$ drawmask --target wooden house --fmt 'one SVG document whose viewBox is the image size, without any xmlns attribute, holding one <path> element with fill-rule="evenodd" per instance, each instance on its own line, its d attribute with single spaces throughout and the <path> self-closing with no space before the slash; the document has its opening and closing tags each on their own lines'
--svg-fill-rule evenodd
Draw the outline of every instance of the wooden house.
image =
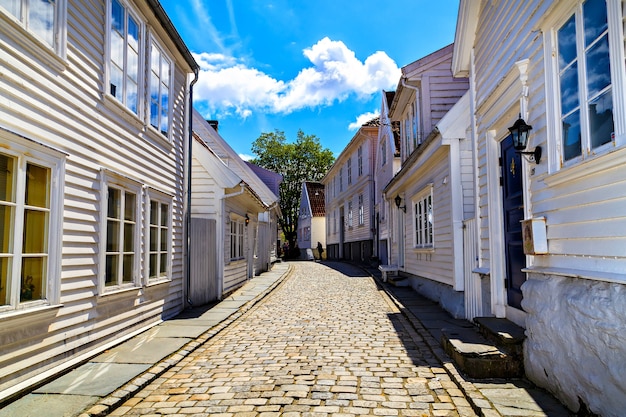
<svg viewBox="0 0 626 417">
<path fill-rule="evenodd" d="M 524 356 L 526 376 L 552 392 L 575 412 L 583 407 L 601 416 L 621 416 L 626 408 L 626 380 L 623 373 L 626 360 L 626 266 L 626 91 L 625 36 L 626 2 L 618 0 L 596 0 L 504 2 L 461 0 L 460 4 L 452 69 L 455 75 L 471 77 L 471 123 L 475 144 L 479 266 L 476 271 L 487 284 L 481 296 L 490 301 L 487 313 L 514 321 L 525 328 Z M 530 127 L 527 144 L 514 145 L 513 134 L 520 125 Z"/>
<path fill-rule="evenodd" d="M 374 226 L 373 219 L 374 168 L 378 134 L 379 118 L 377 117 L 361 126 L 354 136 L 338 157 L 322 181 L 325 187 L 326 209 L 326 234 L 327 258 L 332 259 L 344 259 L 354 261 L 370 261 L 373 255 L 373 248 Z"/>
<path fill-rule="evenodd" d="M 212 126 L 202 116 L 197 110 L 193 110 L 193 130 L 195 138 L 193 153 L 192 196 L 192 222 L 205 225 L 194 229 L 200 233 L 192 241 L 192 249 L 198 252 L 194 255 L 204 261 L 203 265 L 193 262 L 195 287 L 190 292 L 196 292 L 204 303 L 219 298 L 242 285 L 249 279 L 271 268 L 271 259 L 276 257 L 278 198 L 259 177 L 247 163 L 241 159 Z M 194 244 L 204 245 L 212 244 L 203 248 L 194 248 Z M 206 284 L 213 289 L 205 292 Z M 230 174 L 221 176 L 225 169 Z"/>
<path fill-rule="evenodd" d="M 326 245 L 326 229 L 324 184 L 316 182 L 305 181 L 302 185 L 302 190 L 300 200 L 300 206 L 298 224 L 298 246 L 301 251 L 310 252 L 316 259 L 320 259 L 320 255 L 318 249 L 318 243 L 320 243 L 323 251 L 325 251 Z"/>
<path fill-rule="evenodd" d="M 40 2 L 19 0 L 0 3 L 0 91 L 0 218 L 0 396 L 1 401 L 152 326 L 182 310 L 186 290 L 184 261 L 187 178 L 186 162 L 190 137 L 189 120 L 191 89 L 198 67 L 157 0 L 108 0 L 71 0 Z"/>
<path fill-rule="evenodd" d="M 402 75 L 389 110 L 389 119 L 400 124 L 401 145 L 400 149 L 401 169 L 382 189 L 391 211 L 392 237 L 390 264 L 398 267 L 401 275 L 409 280 L 410 285 L 421 293 L 438 302 L 456 317 L 465 317 L 464 304 L 463 221 L 473 216 L 473 168 L 471 140 L 467 140 L 466 131 L 469 126 L 468 78 L 454 78 L 451 69 L 453 45 L 449 45 L 402 68 Z"/>
</svg>

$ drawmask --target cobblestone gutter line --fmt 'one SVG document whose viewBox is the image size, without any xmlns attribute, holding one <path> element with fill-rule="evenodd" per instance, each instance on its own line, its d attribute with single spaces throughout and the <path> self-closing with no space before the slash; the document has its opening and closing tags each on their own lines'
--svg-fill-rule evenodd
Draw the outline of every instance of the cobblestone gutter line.
<svg viewBox="0 0 626 417">
<path fill-rule="evenodd" d="M 422 335 L 429 348 L 440 362 L 448 375 L 468 400 L 471 406 L 478 415 L 484 417 L 503 417 L 502 415 L 480 391 L 470 382 L 465 379 L 460 373 L 451 359 L 443 349 L 439 343 L 424 326 L 422 322 L 393 295 L 393 291 L 386 287 L 383 287 L 379 281 L 368 271 L 376 283 L 383 296 L 402 313 L 417 332 Z"/>
<path fill-rule="evenodd" d="M 226 328 L 253 308 L 258 303 L 275 289 L 283 284 L 286 279 L 293 273 L 293 266 L 289 265 L 288 270 L 267 289 L 245 304 L 221 323 L 212 327 L 206 332 L 185 344 L 182 348 L 168 357 L 162 360 L 144 372 L 93 405 L 87 410 L 80 414 L 78 417 L 104 417 L 120 406 L 127 400 L 158 378 L 167 371 L 176 365 L 200 346 L 220 333 Z"/>
</svg>

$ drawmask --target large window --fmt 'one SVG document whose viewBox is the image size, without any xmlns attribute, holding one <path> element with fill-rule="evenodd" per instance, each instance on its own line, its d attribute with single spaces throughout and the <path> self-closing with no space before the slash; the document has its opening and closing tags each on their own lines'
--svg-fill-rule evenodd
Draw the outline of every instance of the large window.
<svg viewBox="0 0 626 417">
<path fill-rule="evenodd" d="M 165 136 L 168 136 L 170 126 L 169 119 L 170 85 L 171 62 L 153 40 L 151 44 L 150 73 L 150 124 Z"/>
<path fill-rule="evenodd" d="M 347 163 L 347 183 L 348 185 L 352 184 L 352 169 L 351 158 L 348 158 Z"/>
<path fill-rule="evenodd" d="M 362 146 L 359 146 L 358 151 L 358 176 L 364 175 L 363 174 L 363 151 Z"/>
<path fill-rule="evenodd" d="M 0 6 L 6 12 L 14 17 L 28 31 L 32 33 L 50 47 L 54 49 L 56 48 L 57 16 L 58 1 L 52 0 L 0 0 Z"/>
<path fill-rule="evenodd" d="M 419 194 L 413 199 L 414 217 L 414 244 L 416 248 L 433 248 L 433 215 L 432 192 L 432 187 L 429 186 L 428 188 Z"/>
<path fill-rule="evenodd" d="M 19 309 L 56 301 L 54 292 L 58 273 L 55 266 L 60 244 L 58 225 L 58 204 L 59 200 L 58 191 L 61 187 L 54 179 L 61 161 L 55 157 L 44 155 L 30 148 L 23 148 L 10 142 L 6 152 L 0 153 L 0 311 Z"/>
<path fill-rule="evenodd" d="M 611 55 L 612 51 L 609 44 L 609 17 L 607 13 L 606 0 L 587 0 L 579 5 L 576 10 L 557 30 L 558 63 L 561 143 L 561 162 L 587 158 L 599 148 L 613 141 L 615 133 L 613 84 L 611 78 Z M 623 67 L 615 73 L 623 73 Z M 616 19 L 622 16 L 612 16 Z"/>
<path fill-rule="evenodd" d="M 152 194 L 149 199 L 149 221 L 148 246 L 149 250 L 148 259 L 148 277 L 149 281 L 156 281 L 170 278 L 170 265 L 169 261 L 171 256 L 171 227 L 170 206 L 169 202 L 158 198 Z"/>
<path fill-rule="evenodd" d="M 363 196 L 362 194 L 358 196 L 358 221 L 360 226 L 364 225 L 364 211 Z"/>
<path fill-rule="evenodd" d="M 140 61 L 141 29 L 138 18 L 134 17 L 130 10 L 118 0 L 112 0 L 110 15 L 110 41 L 109 46 L 110 50 L 109 73 L 109 94 L 118 100 L 134 113 L 138 115 L 139 103 L 139 97 Z"/>
<path fill-rule="evenodd" d="M 353 226 L 353 216 L 352 201 L 348 202 L 348 226 L 351 227 Z"/>
</svg>

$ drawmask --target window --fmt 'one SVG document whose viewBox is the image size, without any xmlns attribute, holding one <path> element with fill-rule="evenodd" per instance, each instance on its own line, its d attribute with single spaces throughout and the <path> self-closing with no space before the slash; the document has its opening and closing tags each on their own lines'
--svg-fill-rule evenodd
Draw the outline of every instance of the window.
<svg viewBox="0 0 626 417">
<path fill-rule="evenodd" d="M 235 219 L 231 219 L 230 226 L 230 259 L 233 260 L 244 259 L 244 224 L 243 220 Z"/>
<path fill-rule="evenodd" d="M 381 157 L 382 155 L 381 161 L 382 159 L 381 166 L 382 166 L 386 165 L 387 159 L 386 144 L 386 140 L 383 140 L 381 146 Z"/>
<path fill-rule="evenodd" d="M 415 233 L 414 238 L 416 248 L 433 248 L 433 216 L 432 193 L 432 187 L 428 187 L 427 191 L 420 194 L 413 199 L 414 215 L 414 229 Z"/>
<path fill-rule="evenodd" d="M 363 196 L 362 194 L 358 196 L 358 220 L 360 226 L 364 225 L 364 209 L 363 200 Z"/>
<path fill-rule="evenodd" d="M 363 151 L 362 146 L 359 146 L 358 151 L 358 176 L 364 175 L 363 174 Z"/>
<path fill-rule="evenodd" d="M 339 191 L 342 192 L 343 190 L 343 168 L 340 168 L 339 173 Z"/>
<path fill-rule="evenodd" d="M 0 311 L 21 309 L 48 303 L 56 302 L 56 286 L 58 279 L 57 263 L 56 259 L 60 251 L 59 191 L 64 186 L 54 181 L 62 161 L 57 157 L 38 151 L 32 148 L 9 142 L 7 146 L 0 155 Z"/>
<path fill-rule="evenodd" d="M 148 213 L 149 217 L 148 221 L 149 225 L 148 242 L 147 246 L 149 250 L 148 257 L 148 282 L 171 278 L 169 261 L 171 256 L 171 229 L 170 204 L 164 199 L 159 199 L 156 194 L 149 195 L 149 208 Z"/>
<path fill-rule="evenodd" d="M 150 124 L 165 136 L 168 136 L 169 128 L 169 110 L 170 82 L 171 62 L 153 40 L 151 45 L 150 72 Z"/>
<path fill-rule="evenodd" d="M 33 34 L 51 48 L 57 49 L 56 40 L 56 33 L 58 29 L 57 21 L 59 2 L 54 0 L 0 0 L 0 6 L 9 14 L 19 21 L 22 26 L 29 32 Z"/>
<path fill-rule="evenodd" d="M 413 143 L 415 149 L 421 144 L 421 139 L 419 134 L 418 117 L 418 107 L 416 102 L 413 102 L 411 106 L 412 111 L 411 118 L 412 129 Z"/>
<path fill-rule="evenodd" d="M 615 139 L 615 132 L 613 84 L 611 78 L 611 54 L 617 55 L 616 50 L 609 47 L 609 20 L 618 16 L 611 16 L 607 13 L 606 0 L 587 0 L 581 4 L 571 16 L 557 29 L 556 36 L 558 55 L 558 64 L 560 117 L 561 159 L 563 163 L 586 158 L 594 153 L 599 148 Z M 623 74 L 623 70 L 615 73 Z M 616 99 L 623 100 L 623 96 Z"/>
<path fill-rule="evenodd" d="M 405 160 L 409 156 L 411 152 L 410 145 L 411 144 L 410 137 L 410 132 L 411 134 L 410 127 L 410 121 L 408 117 L 405 120 L 405 128 L 403 134 L 404 138 L 405 150 Z"/>
<path fill-rule="evenodd" d="M 351 158 L 348 158 L 347 163 L 347 181 L 348 185 L 352 184 L 352 173 Z"/>
<path fill-rule="evenodd" d="M 135 254 L 138 246 L 136 242 L 138 234 L 137 221 L 138 193 L 134 190 L 125 189 L 116 184 L 107 186 L 107 202 L 106 225 L 104 278 L 104 288 L 109 289 L 119 289 L 123 287 L 131 286 L 135 284 L 136 259 Z"/>
<path fill-rule="evenodd" d="M 351 227 L 353 226 L 353 216 L 352 205 L 352 201 L 348 202 L 348 226 Z"/>
<path fill-rule="evenodd" d="M 138 100 L 139 94 L 140 60 L 141 29 L 138 19 L 132 15 L 128 7 L 124 6 L 119 0 L 112 0 L 110 13 L 109 70 L 109 94 L 114 97 L 134 113 L 138 114 L 139 104 Z"/>
</svg>

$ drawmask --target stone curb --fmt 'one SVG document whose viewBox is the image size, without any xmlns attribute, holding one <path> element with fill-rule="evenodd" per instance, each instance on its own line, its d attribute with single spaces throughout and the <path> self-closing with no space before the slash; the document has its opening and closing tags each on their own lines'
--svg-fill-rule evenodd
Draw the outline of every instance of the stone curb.
<svg viewBox="0 0 626 417">
<path fill-rule="evenodd" d="M 460 373 L 456 366 L 438 342 L 423 324 L 420 319 L 409 310 L 396 298 L 388 284 L 385 284 L 373 273 L 366 268 L 360 267 L 373 278 L 378 288 L 383 291 L 414 328 L 417 331 L 422 335 L 426 343 L 435 356 L 441 363 L 446 372 L 463 393 L 474 410 L 480 417 L 503 417 L 502 415 L 480 391 L 471 382 L 466 380 Z"/>
<path fill-rule="evenodd" d="M 249 311 L 258 303 L 284 282 L 293 273 L 293 266 L 289 265 L 287 271 L 271 285 L 252 299 L 244 304 L 236 311 L 218 324 L 214 326 L 198 337 L 188 342 L 177 351 L 155 364 L 150 368 L 97 402 L 87 410 L 79 414 L 78 417 L 102 417 L 106 416 L 120 406 L 127 400 L 158 378 L 167 371 L 179 363 L 186 357 L 200 346 L 220 333 L 230 325 Z"/>
</svg>

